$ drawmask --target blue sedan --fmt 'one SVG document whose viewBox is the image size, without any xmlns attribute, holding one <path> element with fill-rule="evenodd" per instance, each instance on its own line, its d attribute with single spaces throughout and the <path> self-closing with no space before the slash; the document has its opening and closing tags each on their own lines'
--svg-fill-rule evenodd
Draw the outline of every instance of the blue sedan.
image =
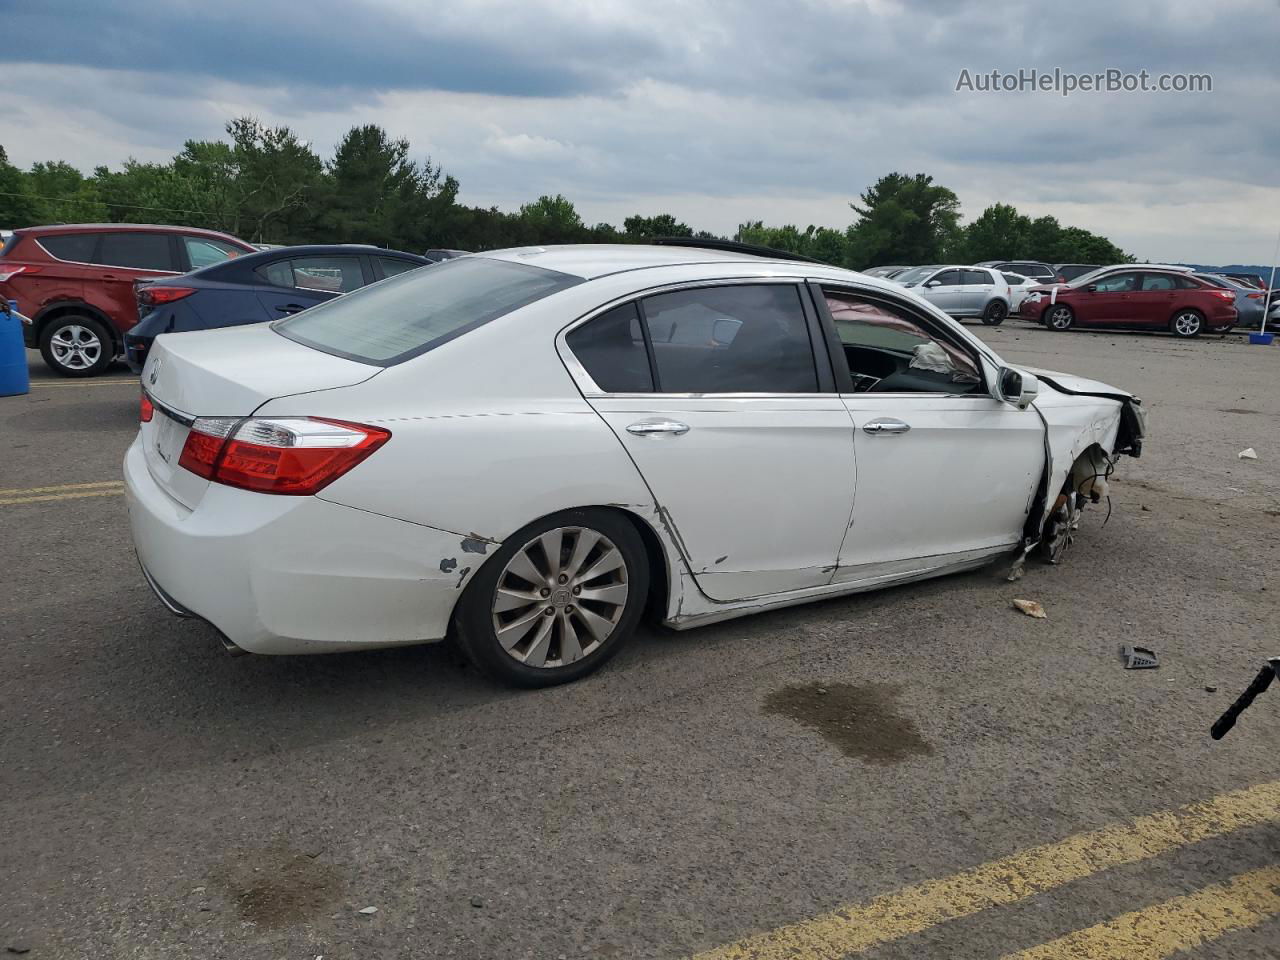
<svg viewBox="0 0 1280 960">
<path fill-rule="evenodd" d="M 154 337 L 164 333 L 192 331 L 265 322 L 284 317 L 382 279 L 430 264 L 434 261 L 418 255 L 362 245 L 331 244 L 281 247 L 220 262 L 184 275 L 135 284 L 140 321 L 125 334 L 126 359 L 134 372 L 140 372 Z"/>
</svg>

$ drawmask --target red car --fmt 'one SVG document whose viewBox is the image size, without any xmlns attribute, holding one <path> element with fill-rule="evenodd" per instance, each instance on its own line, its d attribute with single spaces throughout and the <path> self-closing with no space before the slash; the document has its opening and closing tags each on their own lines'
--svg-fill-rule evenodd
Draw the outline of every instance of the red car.
<svg viewBox="0 0 1280 960">
<path fill-rule="evenodd" d="M 40 350 L 51 370 L 68 377 L 86 377 L 101 373 L 123 350 L 123 334 L 139 320 L 133 282 L 178 274 L 257 250 L 246 242 L 225 234 L 196 228 L 127 224 L 91 224 L 30 227 L 16 230 L 0 250 L 0 297 L 17 301 L 19 312 L 33 321 L 23 329 L 27 347 Z"/>
<path fill-rule="evenodd" d="M 1052 330 L 1063 331 L 1079 327 L 1098 327 L 1167 330 L 1180 337 L 1195 337 L 1206 329 L 1223 333 L 1237 323 L 1234 292 L 1217 287 L 1179 270 L 1134 267 L 1107 268 L 1091 272 L 1063 285 L 1032 287 L 1019 307 L 1019 317 L 1040 322 Z"/>
</svg>

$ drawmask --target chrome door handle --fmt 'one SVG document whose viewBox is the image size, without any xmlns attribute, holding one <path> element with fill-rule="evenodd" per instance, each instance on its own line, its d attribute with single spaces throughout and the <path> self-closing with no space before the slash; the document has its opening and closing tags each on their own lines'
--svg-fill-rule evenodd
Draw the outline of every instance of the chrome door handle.
<svg viewBox="0 0 1280 960">
<path fill-rule="evenodd" d="M 682 435 L 690 431 L 690 427 L 686 423 L 670 420 L 645 420 L 627 426 L 626 431 L 634 435 L 642 436 L 666 434 L 673 435 Z"/>
<path fill-rule="evenodd" d="M 892 418 L 886 418 L 868 422 L 861 427 L 864 432 L 871 435 L 898 435 L 907 433 L 910 429 L 910 425 L 900 420 Z"/>
</svg>

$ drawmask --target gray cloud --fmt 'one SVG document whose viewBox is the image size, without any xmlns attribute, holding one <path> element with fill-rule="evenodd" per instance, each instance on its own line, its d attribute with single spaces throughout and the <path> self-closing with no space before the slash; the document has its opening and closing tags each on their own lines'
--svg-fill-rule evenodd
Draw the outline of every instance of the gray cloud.
<svg viewBox="0 0 1280 960">
<path fill-rule="evenodd" d="M 162 14 L 135 0 L 109 6 L 58 2 L 4 13 L 7 36 L 41 36 L 39 45 L 5 44 L 6 97 L 0 99 L 0 129 L 23 131 L 5 138 L 10 155 L 24 162 L 58 155 L 80 164 L 166 158 L 188 138 L 218 137 L 223 121 L 242 112 L 293 126 L 324 155 L 348 126 L 379 121 L 460 178 L 465 200 L 509 206 L 549 191 L 573 197 L 588 221 L 676 202 L 685 218 L 718 231 L 755 216 L 843 226 L 851 218 L 846 203 L 883 172 L 924 170 L 958 191 L 970 217 L 996 198 L 1107 233 L 1139 255 L 1165 259 L 1188 242 L 1178 223 L 1232 225 L 1204 233 L 1207 260 L 1269 256 L 1271 224 L 1257 218 L 1266 201 L 1276 208 L 1280 131 L 1273 122 L 1280 81 L 1272 62 L 1280 41 L 1275 1 L 1109 3 L 1029 4 L 1020 11 L 975 0 L 938 4 L 914 0 L 839 0 L 782 4 L 760 0 L 700 6 L 668 0 L 571 0 L 422 7 L 417 2 L 312 0 L 304 9 L 226 0 L 216 4 L 168 6 Z M 1149 94 L 955 93 L 958 72 L 1055 68 L 1079 72 L 1119 69 L 1213 74 L 1212 94 Z"/>
</svg>

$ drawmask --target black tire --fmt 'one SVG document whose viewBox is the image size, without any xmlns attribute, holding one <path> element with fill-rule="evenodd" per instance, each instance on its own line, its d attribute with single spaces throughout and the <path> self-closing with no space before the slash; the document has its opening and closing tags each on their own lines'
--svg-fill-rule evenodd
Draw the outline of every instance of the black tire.
<svg viewBox="0 0 1280 960">
<path fill-rule="evenodd" d="M 1008 315 L 1008 306 L 1004 301 L 996 299 L 990 302 L 987 306 L 982 317 L 982 321 L 985 325 L 996 326 L 1001 325 Z"/>
<path fill-rule="evenodd" d="M 1064 304 L 1059 303 L 1047 307 L 1043 315 L 1043 322 L 1048 329 L 1058 332 L 1067 332 L 1074 326 L 1074 312 L 1070 307 Z"/>
<path fill-rule="evenodd" d="M 630 640 L 645 607 L 649 588 L 649 565 L 643 540 L 631 522 L 616 513 L 599 509 L 573 509 L 545 517 L 517 531 L 488 559 L 468 585 L 455 612 L 454 623 L 458 647 L 477 668 L 494 679 L 513 686 L 528 688 L 546 687 L 574 681 L 600 668 Z M 594 650 L 567 664 L 536 667 L 525 664 L 504 649 L 496 634 L 494 606 L 500 580 L 509 577 L 508 564 L 543 534 L 560 528 L 577 528 L 599 534 L 620 552 L 624 565 L 627 594 L 613 628 Z M 552 650 L 557 641 L 560 617 L 553 616 Z M 575 616 L 571 597 L 569 607 L 558 607 L 566 617 Z M 534 600 L 529 610 L 544 605 L 542 600 Z M 554 598 L 546 600 L 545 607 L 551 609 Z M 582 570 L 592 565 L 583 560 Z"/>
<path fill-rule="evenodd" d="M 1204 317 L 1199 311 L 1192 309 L 1184 309 L 1176 312 L 1170 321 L 1169 328 L 1172 333 L 1179 338 L 1188 339 L 1199 336 L 1205 329 Z"/>
<path fill-rule="evenodd" d="M 111 364 L 115 354 L 115 344 L 107 327 L 97 319 L 84 315 L 71 314 L 58 317 L 42 326 L 39 339 L 40 351 L 45 362 L 53 372 L 65 377 L 81 378 L 99 375 Z M 71 345 L 79 343 L 79 350 Z"/>
</svg>

